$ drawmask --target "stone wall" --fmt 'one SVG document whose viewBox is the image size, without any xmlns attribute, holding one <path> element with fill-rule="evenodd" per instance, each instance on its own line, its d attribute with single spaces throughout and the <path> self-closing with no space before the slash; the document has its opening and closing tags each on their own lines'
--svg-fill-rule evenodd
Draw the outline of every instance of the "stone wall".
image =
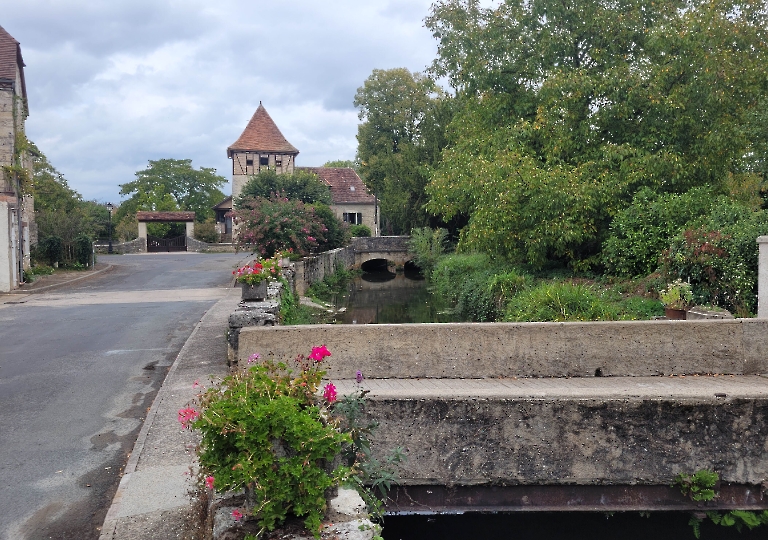
<svg viewBox="0 0 768 540">
<path fill-rule="evenodd" d="M 303 295 L 312 283 L 323 280 L 325 276 L 335 273 L 338 264 L 344 268 L 350 268 L 354 265 L 355 259 L 354 246 L 349 246 L 325 252 L 315 256 L 306 257 L 302 260 L 294 263 L 295 272 L 294 291 L 296 294 Z"/>
<path fill-rule="evenodd" d="M 134 240 L 125 242 L 113 242 L 113 253 L 118 254 L 125 254 L 142 253 L 147 251 L 146 238 L 138 238 Z M 108 244 L 94 244 L 95 251 L 99 254 L 108 254 Z"/>
<path fill-rule="evenodd" d="M 204 252 L 227 253 L 232 253 L 237 252 L 237 248 L 235 244 L 229 243 L 231 244 L 208 243 L 200 241 L 192 237 L 188 236 L 186 240 L 187 242 L 187 251 L 194 252 Z"/>
</svg>

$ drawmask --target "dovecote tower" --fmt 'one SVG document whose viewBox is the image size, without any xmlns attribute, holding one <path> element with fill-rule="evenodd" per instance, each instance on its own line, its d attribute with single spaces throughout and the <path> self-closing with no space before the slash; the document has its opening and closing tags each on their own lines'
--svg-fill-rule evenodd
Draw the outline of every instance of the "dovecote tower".
<svg viewBox="0 0 768 540">
<path fill-rule="evenodd" d="M 267 169 L 275 170 L 278 174 L 285 173 L 293 173 L 295 164 L 295 159 L 299 152 L 295 147 L 286 140 L 260 101 L 259 106 L 240 137 L 227 150 L 228 156 L 232 161 L 233 168 L 232 187 L 232 194 L 234 201 L 239 197 L 245 184 L 250 176 Z"/>
</svg>

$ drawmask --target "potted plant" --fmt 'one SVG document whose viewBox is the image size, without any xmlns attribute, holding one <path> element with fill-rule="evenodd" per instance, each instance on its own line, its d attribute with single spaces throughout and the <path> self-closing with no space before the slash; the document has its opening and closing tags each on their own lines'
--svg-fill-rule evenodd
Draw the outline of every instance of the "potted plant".
<svg viewBox="0 0 768 540">
<path fill-rule="evenodd" d="M 281 276 L 281 269 L 279 263 L 279 259 L 277 257 L 270 259 L 265 259 L 261 261 L 256 260 L 251 263 L 237 269 L 232 274 L 236 276 L 236 281 L 242 284 L 242 299 L 246 301 L 253 301 L 264 300 L 267 296 L 267 287 L 269 282 L 278 280 Z"/>
<path fill-rule="evenodd" d="M 665 316 L 669 319 L 686 319 L 686 312 L 692 306 L 693 300 L 693 295 L 690 283 L 683 281 L 679 278 L 673 282 L 668 284 L 666 288 L 662 289 L 659 293 L 660 298 L 665 308 Z"/>
</svg>

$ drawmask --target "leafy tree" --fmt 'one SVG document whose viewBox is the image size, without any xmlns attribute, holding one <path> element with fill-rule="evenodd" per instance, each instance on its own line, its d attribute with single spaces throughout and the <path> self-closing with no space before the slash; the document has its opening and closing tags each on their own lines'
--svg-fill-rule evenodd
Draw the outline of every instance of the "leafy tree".
<svg viewBox="0 0 768 540">
<path fill-rule="evenodd" d="M 223 177 L 216 174 L 215 169 L 203 167 L 197 170 L 193 168 L 191 159 L 162 159 L 160 160 L 150 160 L 147 169 L 136 172 L 136 180 L 120 185 L 120 196 L 131 195 L 128 199 L 121 204 L 114 218 L 119 221 L 139 210 L 152 211 L 194 211 L 196 221 L 201 223 L 210 217 L 214 217 L 212 207 L 225 198 L 220 188 L 228 181 Z"/>
<path fill-rule="evenodd" d="M 462 106 L 449 127 L 450 142 L 426 189 L 431 198 L 427 208 L 444 219 L 463 214 L 469 221 L 461 236 L 459 248 L 476 249 L 540 266 L 547 260 L 560 259 L 578 268 L 595 264 L 612 219 L 644 185 L 658 192 L 683 193 L 698 185 L 724 191 L 734 175 L 757 171 L 763 166 L 765 151 L 760 139 L 768 82 L 762 70 L 768 51 L 766 16 L 763 4 L 752 0 L 694 1 L 621 0 L 610 4 L 589 0 L 564 3 L 547 0 L 510 0 L 492 8 L 481 8 L 476 0 L 445 0 L 435 4 L 426 22 L 439 42 L 438 57 L 431 68 L 434 75 L 449 79 Z"/>
<path fill-rule="evenodd" d="M 331 160 L 322 165 L 323 167 L 334 168 L 351 168 L 359 171 L 359 162 L 355 160 Z"/>
<path fill-rule="evenodd" d="M 445 143 L 444 130 L 452 113 L 450 99 L 424 74 L 411 72 L 403 68 L 386 70 L 375 70 L 357 91 L 353 104 L 360 109 L 359 118 L 363 121 L 358 128 L 358 155 L 361 177 L 368 187 L 380 200 L 382 218 L 387 229 L 387 222 L 393 233 L 409 233 L 412 228 L 427 226 L 431 219 L 423 208 L 427 200 L 424 188 L 428 180 L 428 167 L 436 162 Z"/>
<path fill-rule="evenodd" d="M 332 203 L 330 188 L 327 184 L 318 179 L 317 175 L 306 171 L 298 170 L 291 174 L 279 174 L 273 170 L 268 170 L 252 176 L 242 189 L 240 200 L 235 202 L 237 207 L 245 200 L 251 198 L 269 198 L 274 194 L 282 194 L 289 199 L 300 200 L 306 204 L 320 203 L 328 205 Z"/>
</svg>

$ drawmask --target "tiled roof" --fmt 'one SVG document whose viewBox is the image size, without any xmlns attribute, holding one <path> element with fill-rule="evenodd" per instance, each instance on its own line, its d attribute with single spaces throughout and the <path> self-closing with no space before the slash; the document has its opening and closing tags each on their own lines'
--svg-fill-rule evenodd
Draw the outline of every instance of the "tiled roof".
<svg viewBox="0 0 768 540">
<path fill-rule="evenodd" d="M 332 198 L 334 204 L 374 204 L 374 196 L 369 193 L 366 187 L 354 169 L 348 168 L 318 167 L 298 167 L 295 169 L 315 173 L 320 179 L 330 186 L 331 190 Z"/>
<path fill-rule="evenodd" d="M 260 102 L 259 106 L 243 132 L 235 143 L 228 148 L 228 157 L 231 157 L 234 152 L 242 151 L 247 152 L 257 152 L 291 154 L 297 155 L 300 152 L 286 140 L 266 110 Z"/>
<path fill-rule="evenodd" d="M 18 66 L 20 74 L 22 88 L 16 90 L 26 99 L 26 91 L 23 68 L 24 66 L 19 42 L 14 39 L 7 31 L 0 26 L 0 79 L 8 79 L 15 82 L 17 74 L 16 70 Z"/>
<path fill-rule="evenodd" d="M 136 217 L 138 221 L 149 222 L 170 222 L 193 221 L 195 218 L 195 212 L 191 211 L 175 211 L 163 212 L 141 211 L 136 211 Z"/>
</svg>

